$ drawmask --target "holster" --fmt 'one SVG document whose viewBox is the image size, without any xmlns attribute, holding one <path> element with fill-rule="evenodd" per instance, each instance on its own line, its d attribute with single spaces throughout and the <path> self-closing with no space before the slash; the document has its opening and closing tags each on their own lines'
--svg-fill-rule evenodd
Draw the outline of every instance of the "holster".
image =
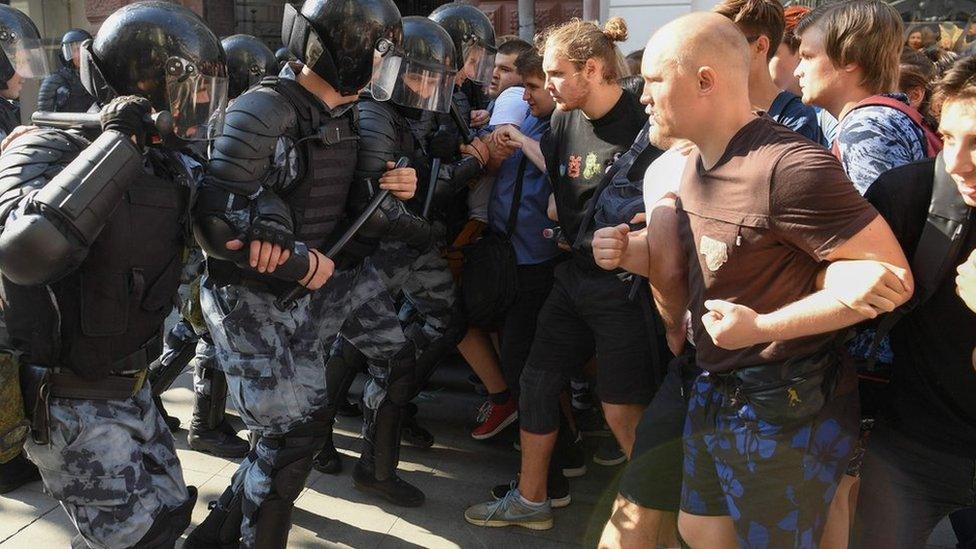
<svg viewBox="0 0 976 549">
<path fill-rule="evenodd" d="M 30 424 L 32 441 L 39 445 L 47 445 L 50 441 L 49 399 L 50 393 L 50 378 L 52 371 L 47 367 L 23 364 L 20 371 L 20 381 L 26 415 Z"/>
</svg>

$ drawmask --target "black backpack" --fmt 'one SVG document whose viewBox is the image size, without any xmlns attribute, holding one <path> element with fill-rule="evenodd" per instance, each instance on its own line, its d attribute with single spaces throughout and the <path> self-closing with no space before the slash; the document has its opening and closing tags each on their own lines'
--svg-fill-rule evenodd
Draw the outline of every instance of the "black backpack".
<svg viewBox="0 0 976 549">
<path fill-rule="evenodd" d="M 910 261 L 915 284 L 915 291 L 911 300 L 879 319 L 867 362 L 866 368 L 858 368 L 862 371 L 872 369 L 879 345 L 901 319 L 932 297 L 944 280 L 956 267 L 973 220 L 974 210 L 963 201 L 954 182 L 946 171 L 943 157 L 941 152 L 935 157 L 932 195 L 926 222 L 914 254 Z M 863 413 L 867 416 L 873 415 L 880 405 L 881 395 L 888 382 L 887 376 L 878 377 L 862 373 L 860 387 Z"/>
</svg>

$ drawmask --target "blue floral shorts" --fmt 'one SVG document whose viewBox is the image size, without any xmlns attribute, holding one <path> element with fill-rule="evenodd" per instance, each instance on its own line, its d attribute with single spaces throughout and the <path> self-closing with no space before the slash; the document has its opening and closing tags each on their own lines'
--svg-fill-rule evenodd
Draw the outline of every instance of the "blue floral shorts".
<svg viewBox="0 0 976 549">
<path fill-rule="evenodd" d="M 755 548 L 780 547 L 814 547 L 818 544 L 834 493 L 851 457 L 858 431 L 858 398 L 854 367 L 844 364 L 836 387 L 819 413 L 809 419 L 788 426 L 773 424 L 757 416 L 752 406 L 742 399 L 735 401 L 715 384 L 715 375 L 701 374 L 692 388 L 684 434 L 684 475 L 681 510 L 689 514 L 707 516 L 730 516 L 734 521 L 740 547 Z"/>
</svg>

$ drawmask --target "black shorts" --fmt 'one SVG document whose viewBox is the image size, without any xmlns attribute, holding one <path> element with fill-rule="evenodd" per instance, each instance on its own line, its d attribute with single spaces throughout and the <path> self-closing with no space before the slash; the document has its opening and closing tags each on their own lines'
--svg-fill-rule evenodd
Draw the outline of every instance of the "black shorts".
<svg viewBox="0 0 976 549">
<path fill-rule="evenodd" d="M 526 367 L 574 375 L 595 353 L 597 360 L 597 393 L 601 401 L 610 404 L 648 404 L 654 393 L 653 348 L 657 339 L 649 328 L 644 311 L 638 302 L 628 298 L 633 283 L 613 273 L 606 272 L 578 257 L 556 266 L 554 286 L 539 314 L 535 337 Z"/>
<path fill-rule="evenodd" d="M 694 381 L 702 371 L 695 365 L 693 351 L 673 359 L 669 365 L 667 374 L 637 427 L 636 438 L 631 458 L 620 481 L 619 493 L 627 500 L 642 507 L 676 513 L 680 508 L 683 463 L 682 438 L 687 412 L 688 396 Z"/>
</svg>

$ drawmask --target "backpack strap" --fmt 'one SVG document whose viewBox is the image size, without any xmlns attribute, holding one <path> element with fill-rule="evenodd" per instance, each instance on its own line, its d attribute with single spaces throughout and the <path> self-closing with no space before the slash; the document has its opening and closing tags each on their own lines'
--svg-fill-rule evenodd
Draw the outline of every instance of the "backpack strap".
<svg viewBox="0 0 976 549">
<path fill-rule="evenodd" d="M 945 279 L 955 268 L 973 220 L 973 209 L 963 201 L 954 182 L 946 171 L 944 159 L 941 153 L 936 157 L 932 195 L 927 220 L 911 263 L 916 289 L 913 297 L 899 308 L 880 319 L 869 356 L 873 357 L 879 343 L 904 316 L 931 298 Z"/>
</svg>

